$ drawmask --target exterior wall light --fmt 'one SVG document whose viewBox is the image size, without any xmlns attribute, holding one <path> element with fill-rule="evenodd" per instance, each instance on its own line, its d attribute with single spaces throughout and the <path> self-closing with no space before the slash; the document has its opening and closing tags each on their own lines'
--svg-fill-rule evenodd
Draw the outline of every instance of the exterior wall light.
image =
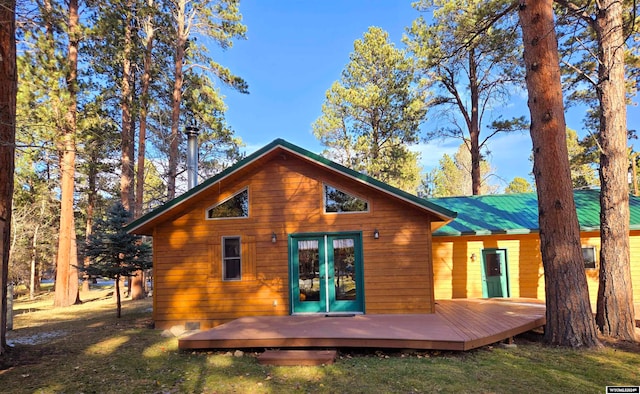
<svg viewBox="0 0 640 394">
<path fill-rule="evenodd" d="M 380 235 L 378 229 L 375 229 L 373 233 L 373 238 L 377 240 L 377 238 L 378 240 Z"/>
<path fill-rule="evenodd" d="M 477 257 L 475 253 L 471 253 L 473 254 L 470 257 L 471 261 L 474 262 L 475 262 Z"/>
<path fill-rule="evenodd" d="M 275 244 L 277 241 L 277 236 L 275 232 L 272 232 L 271 238 L 271 242 Z"/>
</svg>

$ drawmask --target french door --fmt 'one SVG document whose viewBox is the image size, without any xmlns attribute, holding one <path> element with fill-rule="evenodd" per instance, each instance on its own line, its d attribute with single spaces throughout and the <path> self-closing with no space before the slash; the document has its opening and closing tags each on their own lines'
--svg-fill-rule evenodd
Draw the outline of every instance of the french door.
<svg viewBox="0 0 640 394">
<path fill-rule="evenodd" d="M 342 233 L 338 234 L 311 234 L 291 235 L 290 240 L 290 284 L 292 313 L 363 312 L 363 292 L 362 245 L 360 233 Z"/>
</svg>

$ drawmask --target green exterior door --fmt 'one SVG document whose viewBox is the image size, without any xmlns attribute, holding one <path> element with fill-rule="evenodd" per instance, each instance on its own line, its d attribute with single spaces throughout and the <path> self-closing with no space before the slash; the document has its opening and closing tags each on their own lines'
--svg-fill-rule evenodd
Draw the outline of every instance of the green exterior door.
<svg viewBox="0 0 640 394">
<path fill-rule="evenodd" d="M 483 297 L 487 298 L 500 297 L 509 297 L 508 270 L 505 249 L 486 249 L 482 251 L 483 263 L 482 271 L 483 291 Z"/>
<path fill-rule="evenodd" d="M 342 234 L 300 235 L 291 235 L 290 240 L 290 259 L 291 297 L 292 313 L 363 312 L 363 279 L 361 233 L 343 233 Z"/>
</svg>

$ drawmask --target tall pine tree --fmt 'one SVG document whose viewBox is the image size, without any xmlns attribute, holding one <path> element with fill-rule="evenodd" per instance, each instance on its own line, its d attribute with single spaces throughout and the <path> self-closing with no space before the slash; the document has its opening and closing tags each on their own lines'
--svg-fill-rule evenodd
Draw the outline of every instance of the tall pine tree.
<svg viewBox="0 0 640 394">
<path fill-rule="evenodd" d="M 2 261 L 0 268 L 1 303 L 0 314 L 0 354 L 4 353 L 6 349 L 7 286 L 10 239 L 11 212 L 13 188 L 13 177 L 15 145 L 17 80 L 16 57 L 16 20 L 15 16 L 16 4 L 14 0 L 2 0 L 0 4 L 0 72 L 0 117 L 0 161 L 2 168 L 0 172 L 0 254 Z"/>
<path fill-rule="evenodd" d="M 181 125 L 187 124 L 183 109 L 183 99 L 185 84 L 185 74 L 204 70 L 218 77 L 221 82 L 243 93 L 248 93 L 246 82 L 233 74 L 219 63 L 207 56 L 202 47 L 197 47 L 196 38 L 200 35 L 226 49 L 231 47 L 234 39 L 241 39 L 245 37 L 246 27 L 241 23 L 242 19 L 239 9 L 239 0 L 169 0 L 169 6 L 172 18 L 172 30 L 169 35 L 174 40 L 173 71 L 171 100 L 170 133 L 167 139 L 169 144 L 168 157 L 167 198 L 172 200 L 176 195 L 176 180 L 178 171 L 179 151 L 179 146 L 181 139 Z M 210 87 L 212 84 L 208 77 L 202 74 Z"/>
<path fill-rule="evenodd" d="M 478 0 L 461 2 L 446 0 L 422 0 L 413 4 L 418 11 L 432 11 L 434 23 L 428 24 L 422 16 L 414 21 L 404 40 L 417 63 L 418 71 L 422 77 L 421 84 L 433 93 L 428 102 L 430 110 L 445 120 L 447 126 L 429 130 L 428 137 L 442 139 L 454 138 L 463 141 L 471 156 L 471 165 L 468 170 L 471 178 L 471 190 L 474 195 L 481 194 L 483 177 L 481 173 L 482 152 L 487 149 L 489 140 L 496 135 L 522 130 L 525 126 L 524 116 L 505 119 L 492 115 L 498 109 L 507 105 L 513 91 L 521 85 L 520 48 L 518 44 L 517 24 L 513 15 L 513 2 L 508 0 Z"/>
<path fill-rule="evenodd" d="M 595 123 L 599 125 L 598 136 L 600 151 L 600 180 L 601 194 L 600 235 L 601 239 L 599 283 L 596 317 L 597 324 L 603 334 L 625 340 L 635 340 L 635 326 L 633 296 L 630 268 L 629 229 L 629 191 L 627 181 L 629 162 L 627 150 L 626 83 L 625 74 L 625 42 L 627 38 L 624 23 L 625 14 L 637 15 L 638 8 L 637 3 L 615 0 L 604 0 L 595 4 L 567 1 L 558 1 L 562 6 L 582 23 L 586 24 L 595 44 L 589 54 L 594 76 L 580 71 L 580 77 L 592 82 L 597 98 L 597 107 L 591 112 L 597 115 Z M 631 20 L 630 26 L 636 22 Z"/>
<path fill-rule="evenodd" d="M 598 346 L 597 332 L 591 309 L 580 243 L 579 227 L 572 189 L 566 141 L 566 131 L 558 51 L 555 30 L 552 0 L 520 3 L 519 10 L 520 25 L 523 33 L 524 56 L 531 122 L 530 132 L 533 144 L 534 168 L 539 209 L 540 242 L 545 278 L 546 312 L 545 341 L 551 344 L 574 347 L 591 347 Z"/>
<path fill-rule="evenodd" d="M 350 61 L 343 71 L 341 79 L 335 82 L 327 92 L 321 116 L 313 125 L 314 134 L 326 148 L 325 154 L 342 164 L 410 192 L 416 192 L 419 182 L 418 154 L 407 149 L 419 141 L 419 127 L 426 117 L 425 97 L 414 88 L 414 66 L 403 50 L 396 48 L 389 40 L 388 33 L 377 27 L 370 27 L 362 39 L 354 41 L 354 50 L 350 55 Z"/>
</svg>

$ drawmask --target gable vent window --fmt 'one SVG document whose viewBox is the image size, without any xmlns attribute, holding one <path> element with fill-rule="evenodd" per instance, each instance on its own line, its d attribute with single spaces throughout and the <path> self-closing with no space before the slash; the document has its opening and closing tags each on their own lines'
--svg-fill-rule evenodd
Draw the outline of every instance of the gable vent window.
<svg viewBox="0 0 640 394">
<path fill-rule="evenodd" d="M 367 201 L 333 187 L 325 184 L 324 187 L 324 208 L 326 213 L 344 213 L 365 212 L 369 212 L 369 206 Z"/>
<path fill-rule="evenodd" d="M 596 248 L 594 247 L 582 247 L 583 260 L 584 262 L 585 269 L 596 269 Z"/>
<path fill-rule="evenodd" d="M 206 215 L 206 219 L 240 218 L 245 218 L 249 216 L 249 198 L 248 189 L 244 189 L 231 197 L 212 207 L 207 210 Z"/>
</svg>

